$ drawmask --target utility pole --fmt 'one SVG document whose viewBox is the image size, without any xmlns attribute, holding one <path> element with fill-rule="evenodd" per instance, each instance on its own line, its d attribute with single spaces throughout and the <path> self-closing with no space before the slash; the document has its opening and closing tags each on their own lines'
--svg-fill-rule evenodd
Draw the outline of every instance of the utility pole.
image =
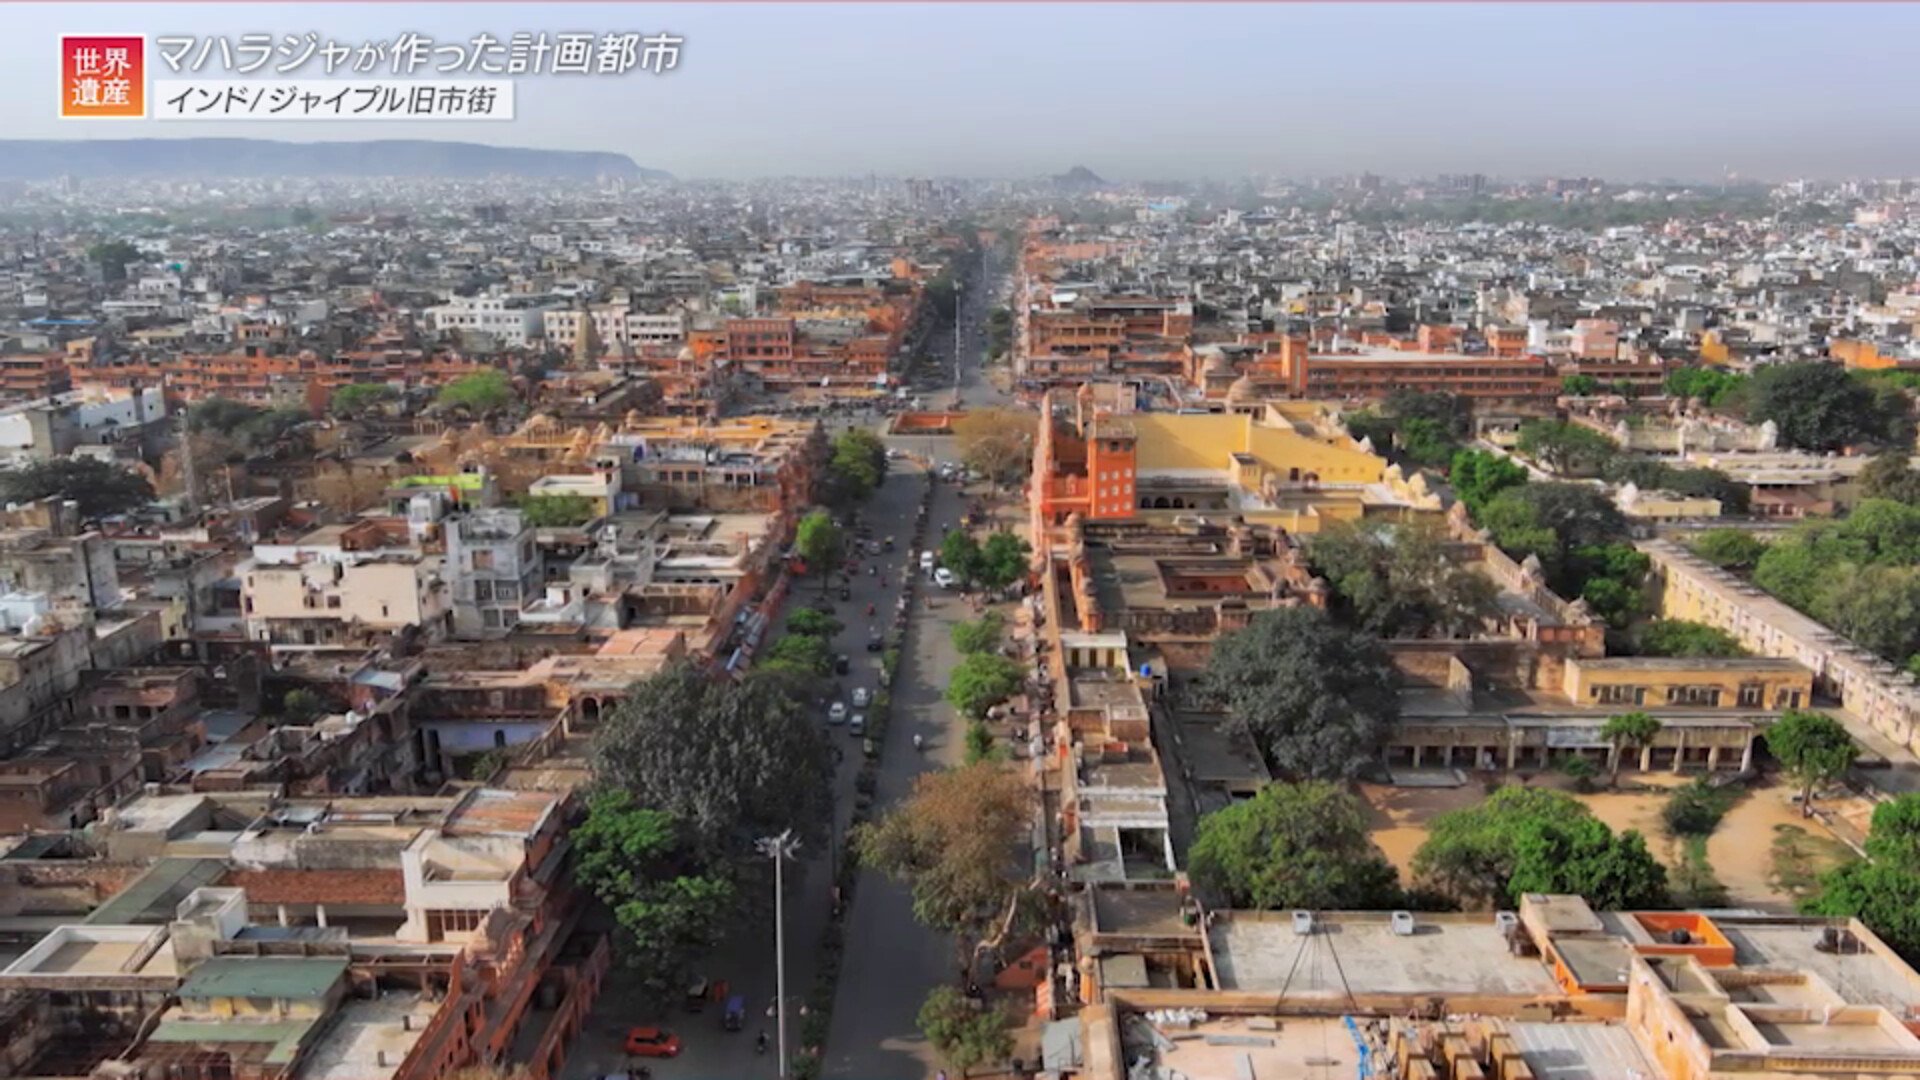
<svg viewBox="0 0 1920 1080">
<path fill-rule="evenodd" d="M 762 853 L 772 858 L 775 870 L 776 932 L 776 977 L 777 1061 L 779 1078 L 785 1080 L 788 1073 L 787 1038 L 788 1007 L 785 975 L 783 861 L 797 853 L 799 842 L 789 829 L 774 837 L 762 838 L 757 845 Z"/>
<path fill-rule="evenodd" d="M 961 401 L 961 325 L 963 316 L 964 296 L 963 281 L 956 279 L 955 288 L 954 363 L 955 380 L 954 385 L 954 408 L 958 409 Z"/>
</svg>

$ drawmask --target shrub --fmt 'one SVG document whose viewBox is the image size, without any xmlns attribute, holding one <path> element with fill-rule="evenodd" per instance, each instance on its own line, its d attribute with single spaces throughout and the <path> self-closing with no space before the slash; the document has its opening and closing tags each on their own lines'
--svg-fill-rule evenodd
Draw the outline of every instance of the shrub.
<svg viewBox="0 0 1920 1080">
<path fill-rule="evenodd" d="M 1728 788 L 1715 788 L 1704 780 L 1697 778 L 1672 793 L 1662 810 L 1662 820 L 1668 831 L 1679 836 L 1706 836 L 1712 833 L 1737 798 L 1737 793 Z"/>
</svg>

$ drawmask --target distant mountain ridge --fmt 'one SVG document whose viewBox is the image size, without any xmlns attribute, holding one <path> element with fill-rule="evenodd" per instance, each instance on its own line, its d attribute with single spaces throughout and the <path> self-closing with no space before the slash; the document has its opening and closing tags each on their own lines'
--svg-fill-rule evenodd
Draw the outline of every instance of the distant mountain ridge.
<svg viewBox="0 0 1920 1080">
<path fill-rule="evenodd" d="M 1075 165 L 1068 172 L 1052 177 L 1056 185 L 1066 188 L 1085 190 L 1104 187 L 1106 182 L 1086 166 Z"/>
<path fill-rule="evenodd" d="M 470 179 L 500 174 L 543 179 L 590 179 L 606 176 L 633 179 L 671 179 L 670 173 L 640 167 L 626 155 L 613 152 L 554 150 L 432 140 L 377 140 L 305 143 L 249 138 L 0 140 L 0 179 L 43 180 L 68 175 L 86 178 L 292 177 L 296 176 L 445 178 Z"/>
</svg>

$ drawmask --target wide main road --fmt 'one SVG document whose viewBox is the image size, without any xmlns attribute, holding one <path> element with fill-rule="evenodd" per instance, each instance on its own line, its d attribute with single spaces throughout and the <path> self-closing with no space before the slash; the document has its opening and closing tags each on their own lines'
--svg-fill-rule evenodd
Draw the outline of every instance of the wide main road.
<svg viewBox="0 0 1920 1080">
<path fill-rule="evenodd" d="M 950 938 L 922 927 L 913 917 L 909 891 L 866 869 L 857 884 L 846 937 L 848 941 L 832 1021 L 825 1075 L 836 1080 L 913 1080 L 934 1075 L 938 1067 L 916 1028 L 918 1006 L 934 985 L 955 980 L 956 968 Z M 959 657 L 950 640 L 950 627 L 967 616 L 967 606 L 957 593 L 942 592 L 925 582 L 923 594 L 935 596 L 935 608 L 915 604 L 892 693 L 893 726 L 882 752 L 875 807 L 877 815 L 906 797 L 919 774 L 959 763 L 963 757 L 963 726 L 944 699 L 946 683 Z M 943 523 L 959 528 L 965 504 L 954 484 L 937 485 L 930 514 L 929 543 L 936 541 Z M 922 734 L 927 748 L 916 752 L 911 741 L 914 733 Z"/>
</svg>

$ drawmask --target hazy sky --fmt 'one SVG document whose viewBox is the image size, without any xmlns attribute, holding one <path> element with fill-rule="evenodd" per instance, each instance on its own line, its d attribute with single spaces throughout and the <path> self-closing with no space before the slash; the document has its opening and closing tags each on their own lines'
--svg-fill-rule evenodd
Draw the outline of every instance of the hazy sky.
<svg viewBox="0 0 1920 1080">
<path fill-rule="evenodd" d="M 1456 171 L 1644 177 L 1791 176 L 1920 175 L 1920 6 L 1900 4 L 1162 4 L 1063 4 L 280 4 L 6 4 L 0 44 L 0 135 L 12 137 L 251 136 L 303 139 L 423 137 L 628 153 L 637 162 L 689 177 L 838 174 L 1032 176 L 1083 164 L 1106 176 L 1133 179 Z M 89 122 L 56 120 L 59 33 L 306 33 L 357 41 L 414 31 L 448 41 L 486 32 L 666 29 L 688 39 L 678 72 L 522 80 L 516 121 L 430 124 Z"/>
</svg>

